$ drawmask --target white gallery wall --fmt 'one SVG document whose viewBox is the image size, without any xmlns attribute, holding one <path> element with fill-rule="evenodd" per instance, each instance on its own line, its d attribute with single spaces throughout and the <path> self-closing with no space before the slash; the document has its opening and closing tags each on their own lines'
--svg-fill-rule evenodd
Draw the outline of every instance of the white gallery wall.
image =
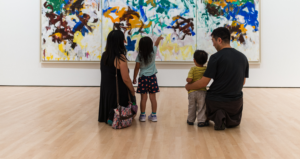
<svg viewBox="0 0 300 159">
<path fill-rule="evenodd" d="M 1 21 L 0 30 L 0 85 L 13 85 L 52 86 L 100 86 L 100 64 L 90 64 L 86 63 L 72 64 L 65 63 L 55 64 L 43 64 L 39 62 L 40 46 L 40 0 L 11 0 L 9 1 L 1 1 L 0 8 L 0 17 Z M 300 6 L 300 1 L 296 0 L 285 0 L 284 3 L 294 5 L 285 6 L 281 0 L 261 0 L 261 22 L 261 65 L 250 65 L 250 78 L 247 80 L 246 87 L 300 87 L 300 30 L 299 32 L 300 21 L 298 17 L 300 13 L 298 6 Z M 185 79 L 189 70 L 192 65 L 174 65 L 158 64 L 158 81 L 160 86 L 183 86 L 186 84 Z M 132 78 L 134 64 L 130 64 Z"/>
</svg>

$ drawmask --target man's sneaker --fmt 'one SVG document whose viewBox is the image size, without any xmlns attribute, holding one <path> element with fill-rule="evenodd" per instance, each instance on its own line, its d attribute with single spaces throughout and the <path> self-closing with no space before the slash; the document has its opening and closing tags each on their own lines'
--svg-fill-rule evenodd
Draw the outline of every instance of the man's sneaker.
<svg viewBox="0 0 300 159">
<path fill-rule="evenodd" d="M 146 120 L 146 114 L 140 114 L 139 120 L 142 122 L 145 122 Z"/>
<path fill-rule="evenodd" d="M 153 122 L 157 122 L 157 116 L 152 114 L 151 113 L 148 117 L 149 120 Z"/>
</svg>

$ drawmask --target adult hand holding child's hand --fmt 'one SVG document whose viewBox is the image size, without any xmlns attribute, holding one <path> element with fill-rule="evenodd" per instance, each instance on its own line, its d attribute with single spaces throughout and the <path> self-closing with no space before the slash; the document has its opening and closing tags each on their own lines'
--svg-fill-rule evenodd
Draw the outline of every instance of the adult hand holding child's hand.
<svg viewBox="0 0 300 159">
<path fill-rule="evenodd" d="M 186 84 L 185 87 L 187 91 L 191 90 L 187 87 L 191 84 Z"/>
</svg>

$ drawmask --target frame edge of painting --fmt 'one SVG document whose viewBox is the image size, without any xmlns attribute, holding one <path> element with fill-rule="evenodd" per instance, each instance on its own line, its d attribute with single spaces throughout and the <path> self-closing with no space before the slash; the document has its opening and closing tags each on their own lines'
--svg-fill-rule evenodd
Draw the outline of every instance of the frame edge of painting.
<svg viewBox="0 0 300 159">
<path fill-rule="evenodd" d="M 75 64 L 73 63 L 78 63 L 85 64 L 83 63 L 93 64 L 100 63 L 101 60 L 97 61 L 63 61 L 51 60 L 53 61 L 42 60 L 42 55 L 43 51 L 42 46 L 42 9 L 43 5 L 42 1 L 44 0 L 39 0 L 40 5 L 39 12 L 40 17 L 39 21 L 40 25 L 39 30 L 39 44 L 40 42 L 39 47 L 39 63 L 43 64 L 48 63 L 48 64 L 51 63 L 55 64 L 60 63 L 70 63 Z M 102 21 L 101 23 L 101 36 L 102 34 Z M 102 46 L 100 52 L 101 53 L 102 51 Z M 102 38 L 101 40 L 101 46 L 102 44 Z M 101 7 L 102 5 L 102 0 L 101 1 Z M 102 11 L 102 6 L 101 8 L 101 13 Z"/>
</svg>

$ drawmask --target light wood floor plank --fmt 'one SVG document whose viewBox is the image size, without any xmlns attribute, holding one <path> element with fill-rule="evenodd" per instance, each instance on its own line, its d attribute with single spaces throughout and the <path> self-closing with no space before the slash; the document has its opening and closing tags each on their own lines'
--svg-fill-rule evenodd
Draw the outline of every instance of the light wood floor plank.
<svg viewBox="0 0 300 159">
<path fill-rule="evenodd" d="M 239 127 L 220 131 L 214 131 L 212 121 L 209 127 L 198 128 L 196 124 L 192 126 L 186 125 L 188 99 L 186 91 L 182 88 L 161 88 L 161 92 L 157 94 L 158 108 L 158 122 L 139 122 L 137 116 L 131 127 L 121 130 L 115 130 L 103 123 L 97 123 L 100 87 L 0 87 L 0 129 L 0 159 L 86 159 L 110 159 L 123 158 L 130 159 L 134 158 L 147 159 L 164 159 L 168 158 L 181 159 L 193 158 L 198 159 L 256 159 L 283 158 L 296 159 L 300 158 L 300 120 L 299 116 L 300 110 L 300 89 L 294 88 L 244 88 L 244 108 L 242 122 Z M 151 113 L 151 106 L 148 100 L 146 111 L 147 116 Z M 140 95 L 136 99 L 140 102 Z"/>
</svg>

